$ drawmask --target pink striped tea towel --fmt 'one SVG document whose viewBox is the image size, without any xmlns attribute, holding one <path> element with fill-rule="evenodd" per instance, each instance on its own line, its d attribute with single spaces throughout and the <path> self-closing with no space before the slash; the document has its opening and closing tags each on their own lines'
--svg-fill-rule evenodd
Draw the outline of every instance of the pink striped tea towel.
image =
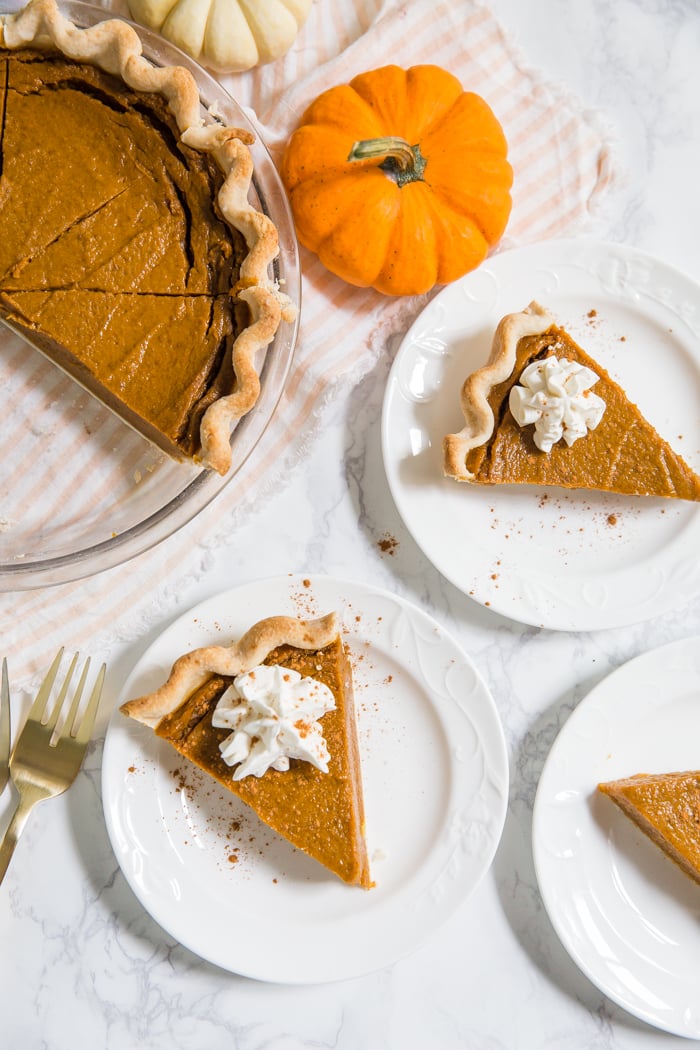
<svg viewBox="0 0 700 1050">
<path fill-rule="evenodd" d="M 480 0 L 345 0 L 317 0 L 291 51 L 282 59 L 258 70 L 219 79 L 239 103 L 254 111 L 264 139 L 277 158 L 305 108 L 322 90 L 389 61 L 404 67 L 421 63 L 435 63 L 453 72 L 466 88 L 484 96 L 505 129 L 515 174 L 513 210 L 507 233 L 499 249 L 585 230 L 587 221 L 614 181 L 614 167 L 606 137 L 596 118 L 583 111 L 577 100 L 530 69 L 488 9 Z M 313 435 L 330 396 L 337 398 L 369 370 L 390 334 L 404 330 L 428 299 L 389 299 L 371 291 L 351 287 L 325 270 L 314 256 L 302 249 L 303 305 L 298 346 L 286 389 L 271 425 L 241 473 L 194 521 L 152 550 L 123 565 L 86 580 L 39 591 L 0 595 L 0 617 L 5 652 L 12 652 L 14 677 L 30 676 L 60 644 L 104 652 L 116 641 L 134 638 L 173 609 L 188 583 L 206 571 L 207 549 L 235 535 L 235 526 L 272 487 L 289 478 Z"/>
</svg>

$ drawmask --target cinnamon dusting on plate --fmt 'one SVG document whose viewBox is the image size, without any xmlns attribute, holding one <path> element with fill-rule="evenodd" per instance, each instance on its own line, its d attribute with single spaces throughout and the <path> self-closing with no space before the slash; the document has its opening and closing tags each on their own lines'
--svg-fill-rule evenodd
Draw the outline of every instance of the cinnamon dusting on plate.
<svg viewBox="0 0 700 1050">
<path fill-rule="evenodd" d="M 399 546 L 399 542 L 393 535 L 386 533 L 377 541 L 377 545 L 382 553 L 392 556 L 394 555 Z"/>
</svg>

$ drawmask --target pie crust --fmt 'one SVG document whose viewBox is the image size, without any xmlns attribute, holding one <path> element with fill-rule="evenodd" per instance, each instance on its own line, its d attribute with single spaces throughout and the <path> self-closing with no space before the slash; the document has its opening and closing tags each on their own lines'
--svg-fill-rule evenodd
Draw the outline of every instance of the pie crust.
<svg viewBox="0 0 700 1050">
<path fill-rule="evenodd" d="M 280 615 L 256 622 L 239 641 L 227 646 L 210 646 L 194 650 L 177 659 L 164 685 L 149 694 L 129 701 L 120 707 L 123 713 L 143 723 L 253 809 L 261 820 L 346 882 L 368 888 L 372 885 L 364 833 L 364 808 L 350 664 L 342 642 L 335 614 L 306 621 Z M 314 767 L 311 763 L 292 759 L 288 771 L 269 769 L 260 777 L 252 775 L 234 781 L 235 768 L 229 767 L 220 755 L 219 744 L 230 732 L 211 725 L 213 710 L 232 678 L 265 663 L 289 667 L 324 683 L 333 692 L 336 708 L 326 712 L 320 722 L 330 755 L 327 774 Z"/>
<path fill-rule="evenodd" d="M 112 18 L 88 28 L 79 28 L 60 13 L 55 0 L 31 0 L 23 10 L 0 18 L 0 46 L 10 51 L 31 48 L 55 52 L 77 62 L 88 63 L 121 80 L 133 91 L 159 94 L 165 99 L 180 132 L 180 143 L 203 154 L 211 154 L 224 176 L 217 197 L 218 212 L 225 222 L 244 239 L 246 248 L 231 296 L 247 305 L 249 323 L 236 337 L 230 350 L 234 381 L 205 409 L 199 425 L 200 449 L 194 457 L 206 467 L 225 475 L 231 464 L 230 432 L 233 425 L 255 405 L 261 390 L 257 368 L 260 353 L 269 345 L 282 321 L 293 321 L 297 308 L 269 276 L 269 268 L 279 251 L 277 230 L 271 220 L 252 206 L 247 199 L 253 173 L 253 160 L 248 146 L 253 140 L 250 132 L 202 118 L 200 98 L 194 78 L 184 67 L 156 67 L 143 56 L 140 37 L 128 23 Z"/>
<path fill-rule="evenodd" d="M 533 302 L 523 311 L 505 316 L 497 326 L 488 363 L 466 378 L 461 391 L 461 407 L 466 425 L 457 433 L 447 435 L 443 440 L 444 473 L 451 478 L 476 484 L 530 484 L 605 491 L 628 495 L 647 495 L 700 501 L 700 478 L 661 437 L 602 366 L 590 357 L 539 303 Z M 560 440 L 547 452 L 539 450 L 533 439 L 533 425 L 520 427 L 509 409 L 509 394 L 528 365 L 554 357 L 573 361 L 597 375 L 592 391 L 606 403 L 600 423 L 569 445 Z"/>
<path fill-rule="evenodd" d="M 339 632 L 336 614 L 332 613 L 318 619 L 305 621 L 291 617 L 281 616 L 267 618 L 252 625 L 239 641 L 227 646 L 210 646 L 190 651 L 177 659 L 166 682 L 160 688 L 145 696 L 127 702 L 120 708 L 124 713 L 154 729 L 163 717 L 179 708 L 196 689 L 200 687 L 213 675 L 232 677 L 244 673 L 261 664 L 271 651 L 282 645 L 288 645 L 307 650 L 320 650 L 332 643 L 338 636 Z"/>
<path fill-rule="evenodd" d="M 493 388 L 510 377 L 515 366 L 517 347 L 521 338 L 546 332 L 554 323 L 554 318 L 542 307 L 534 301 L 522 312 L 506 315 L 499 323 L 494 334 L 489 360 L 487 365 L 468 376 L 461 390 L 461 406 L 465 421 L 464 428 L 456 434 L 447 435 L 443 441 L 445 473 L 459 480 L 476 481 L 475 475 L 469 471 L 466 464 L 468 453 L 486 442 L 492 436 L 496 423 L 488 398 Z"/>
<path fill-rule="evenodd" d="M 648 775 L 641 774 L 618 780 L 599 784 L 599 791 L 608 796 L 637 827 L 674 861 L 690 877 L 700 884 L 700 771 Z"/>
</svg>

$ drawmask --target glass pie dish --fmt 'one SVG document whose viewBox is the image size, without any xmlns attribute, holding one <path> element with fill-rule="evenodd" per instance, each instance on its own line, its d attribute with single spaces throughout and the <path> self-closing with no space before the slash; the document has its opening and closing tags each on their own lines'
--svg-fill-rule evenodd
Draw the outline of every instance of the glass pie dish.
<svg viewBox="0 0 700 1050">
<path fill-rule="evenodd" d="M 189 463 L 175 462 L 131 428 L 6 325 L 0 322 L 0 376 L 5 392 L 4 426 L 0 434 L 0 590 L 23 590 L 73 581 L 115 566 L 147 550 L 189 522 L 237 476 L 271 420 L 287 379 L 297 335 L 298 321 L 282 324 L 259 362 L 261 390 L 256 406 L 236 424 L 231 437 L 233 465 L 225 476 Z M 280 250 L 270 275 L 298 305 L 300 298 L 300 272 L 296 235 L 283 186 L 268 152 L 251 120 L 213 77 L 184 54 L 156 34 L 130 22 L 142 41 L 144 55 L 155 65 L 184 65 L 193 75 L 200 94 L 202 117 L 212 112 L 225 123 L 252 131 L 255 140 L 250 149 L 255 163 L 250 202 L 271 219 L 278 231 Z M 115 17 L 103 9 L 72 0 L 59 4 L 61 12 L 81 28 Z"/>
</svg>

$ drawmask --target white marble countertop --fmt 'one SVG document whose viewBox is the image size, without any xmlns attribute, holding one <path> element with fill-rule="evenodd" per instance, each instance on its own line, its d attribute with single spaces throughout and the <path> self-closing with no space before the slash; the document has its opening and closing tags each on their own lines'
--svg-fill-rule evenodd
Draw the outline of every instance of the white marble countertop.
<svg viewBox="0 0 700 1050">
<path fill-rule="evenodd" d="M 646 650 L 700 633 L 700 601 L 635 627 L 588 633 L 557 633 L 522 626 L 481 607 L 446 582 L 419 551 L 398 516 L 383 476 L 379 433 L 383 389 L 395 346 L 388 346 L 375 370 L 326 412 L 323 442 L 317 440 L 287 486 L 255 510 L 225 548 L 208 552 L 203 577 L 164 603 L 161 621 L 137 644 L 115 643 L 109 650 L 111 698 L 115 702 L 121 681 L 162 627 L 200 600 L 243 581 L 293 571 L 331 574 L 386 587 L 425 608 L 456 637 L 487 679 L 504 724 L 510 763 L 510 800 L 504 832 L 492 869 L 455 917 L 410 957 L 368 977 L 316 987 L 271 986 L 226 973 L 196 957 L 160 929 L 135 898 L 117 864 L 106 833 L 100 795 L 101 742 L 94 746 L 76 783 L 65 796 L 36 810 L 0 892 L 0 1045 L 7 1050 L 146 1047 L 173 1050 L 333 1048 L 471 1048 L 525 1050 L 546 1047 L 667 1050 L 680 1040 L 638 1021 L 607 999 L 571 962 L 544 912 L 535 877 L 531 844 L 532 807 L 538 779 L 551 743 L 577 703 L 612 670 Z M 492 8 L 518 41 L 528 63 L 567 87 L 608 120 L 626 177 L 610 217 L 598 220 L 597 235 L 646 250 L 700 281 L 697 180 L 700 157 L 700 6 L 689 0 L 537 0 L 491 0 Z M 380 541 L 389 534 L 398 541 L 391 553 L 382 552 Z M 261 930 L 274 952 L 274 934 Z"/>
</svg>

